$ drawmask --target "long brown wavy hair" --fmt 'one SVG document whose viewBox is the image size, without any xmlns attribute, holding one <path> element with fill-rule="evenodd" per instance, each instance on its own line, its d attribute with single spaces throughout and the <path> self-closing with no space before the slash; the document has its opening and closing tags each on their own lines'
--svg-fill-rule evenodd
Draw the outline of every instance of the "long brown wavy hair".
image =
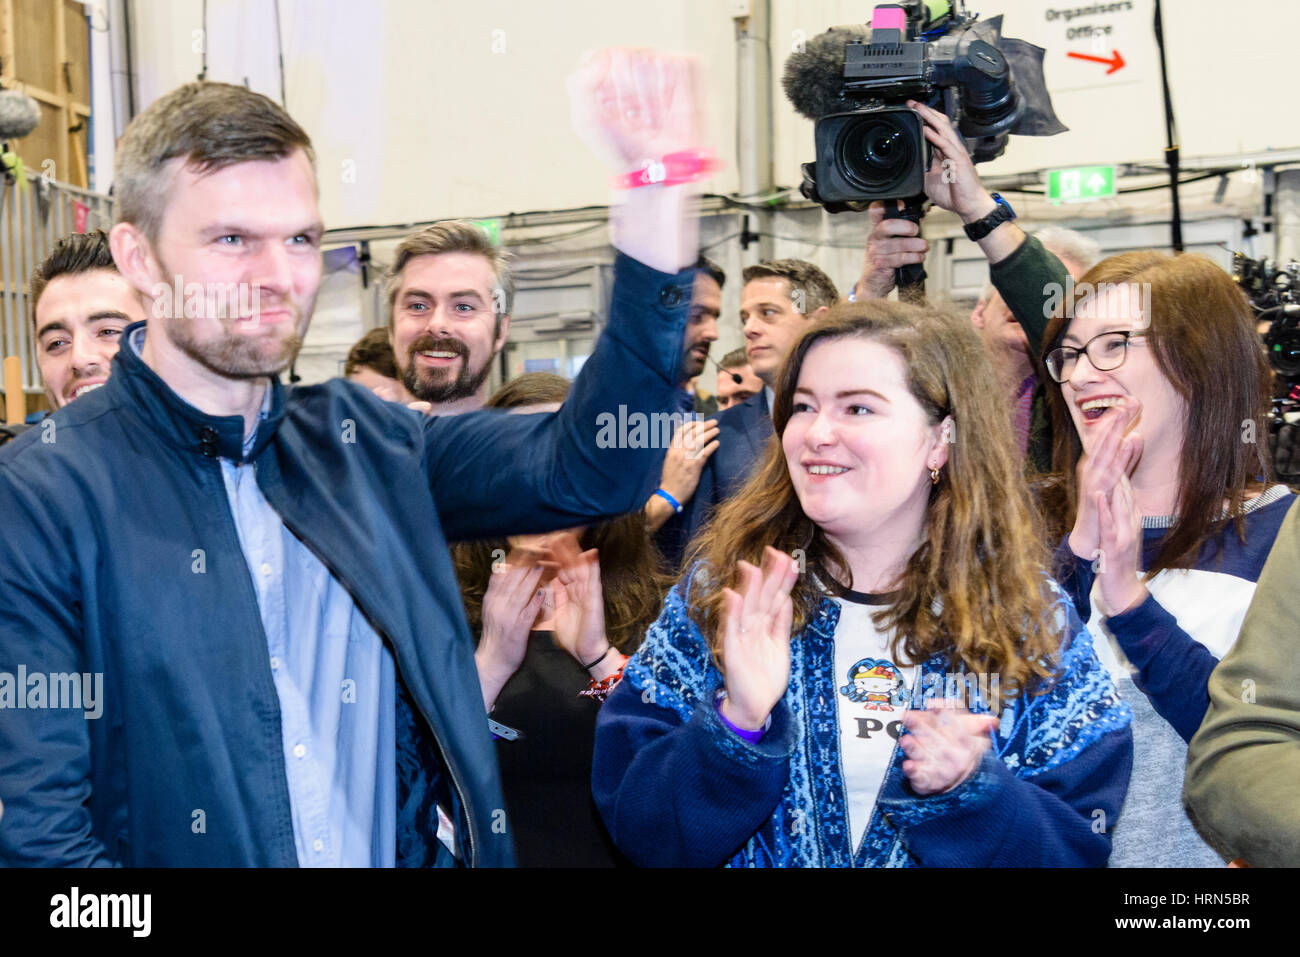
<svg viewBox="0 0 1300 957">
<path fill-rule="evenodd" d="M 927 306 L 878 301 L 839 304 L 799 339 L 775 382 L 774 433 L 754 474 L 740 492 L 724 503 L 691 545 L 691 559 L 704 559 L 708 569 L 693 591 L 693 617 L 720 660 L 717 638 L 724 608 L 722 588 L 738 588 L 737 559 L 760 564 L 765 545 L 805 558 L 805 571 L 794 585 L 795 632 L 802 631 L 825 596 L 813 577 L 853 588 L 851 572 L 842 556 L 800 506 L 780 441 L 791 416 L 793 397 L 807 353 L 816 344 L 856 337 L 886 345 L 903 358 L 909 389 L 933 426 L 950 414 L 955 425 L 947 463 L 930 494 L 924 540 L 907 562 L 894 604 L 874 616 L 878 627 L 894 629 L 893 655 L 917 663 L 945 651 L 950 663 L 977 673 L 996 673 L 1008 694 L 1033 690 L 1048 675 L 1062 636 L 1053 628 L 1044 549 L 1033 515 L 1004 400 L 980 340 L 967 319 Z"/>
<path fill-rule="evenodd" d="M 638 511 L 585 529 L 579 539 L 581 549 L 598 548 L 607 637 L 619 651 L 628 654 L 634 652 L 658 614 L 670 581 L 662 559 L 646 531 L 644 513 Z M 451 549 L 453 563 L 460 585 L 467 618 L 473 634 L 479 636 L 482 626 L 482 605 L 495 563 L 509 553 L 509 543 L 503 539 L 454 544 Z M 570 385 L 563 377 L 548 373 L 524 373 L 504 385 L 485 402 L 487 407 L 503 409 L 525 409 L 529 406 L 564 402 Z"/>
<path fill-rule="evenodd" d="M 1165 569 L 1192 567 L 1206 541 L 1220 536 L 1234 518 L 1238 536 L 1245 542 L 1243 504 L 1249 494 L 1264 487 L 1272 471 L 1265 450 L 1272 375 L 1247 298 L 1222 268 L 1205 256 L 1141 251 L 1108 257 L 1079 278 L 1073 296 L 1060 307 L 1047 326 L 1043 342 L 1043 357 L 1062 344 L 1077 304 L 1101 283 L 1150 285 L 1146 335 L 1158 368 L 1186 403 L 1187 415 L 1179 466 L 1179 488 L 1174 520 L 1146 574 L 1148 578 Z M 1051 383 L 1047 391 L 1054 432 L 1053 468 L 1059 472 L 1067 494 L 1068 528 L 1073 526 L 1077 509 L 1077 465 L 1084 451 L 1060 384 Z M 1247 441 L 1246 430 L 1253 430 L 1255 441 Z"/>
</svg>

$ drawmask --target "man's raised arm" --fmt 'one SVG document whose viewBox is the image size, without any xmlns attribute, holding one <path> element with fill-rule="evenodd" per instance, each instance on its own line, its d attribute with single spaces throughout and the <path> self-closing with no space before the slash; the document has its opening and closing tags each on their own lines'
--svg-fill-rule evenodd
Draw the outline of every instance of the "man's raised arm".
<svg viewBox="0 0 1300 957">
<path fill-rule="evenodd" d="M 610 224 L 616 255 L 613 295 L 607 324 L 561 410 L 551 415 L 511 416 L 486 412 L 431 419 L 426 426 L 426 465 L 445 534 L 451 540 L 570 527 L 641 508 L 658 481 L 665 448 L 677 424 L 664 411 L 674 407 L 677 373 L 692 288 L 699 233 L 692 205 L 709 162 L 702 150 L 704 136 L 695 63 L 686 57 L 646 50 L 615 49 L 587 55 L 569 82 L 575 127 L 586 143 L 606 158 L 615 182 Z"/>
</svg>

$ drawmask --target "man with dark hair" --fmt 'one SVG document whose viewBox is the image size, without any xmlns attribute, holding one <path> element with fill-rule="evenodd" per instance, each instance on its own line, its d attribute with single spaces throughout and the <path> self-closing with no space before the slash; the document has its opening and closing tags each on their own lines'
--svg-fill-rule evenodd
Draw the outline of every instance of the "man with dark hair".
<svg viewBox="0 0 1300 957">
<path fill-rule="evenodd" d="M 491 364 L 507 341 L 514 291 L 509 265 L 509 254 L 497 247 L 482 229 L 469 221 L 445 221 L 408 236 L 399 244 L 387 283 L 388 329 L 402 388 L 397 398 L 404 403 L 429 402 L 434 413 L 446 414 L 483 408 Z"/>
<path fill-rule="evenodd" d="M 745 348 L 740 347 L 726 354 L 719 363 L 716 388 L 719 412 L 747 400 L 765 387 L 763 381 L 757 377 L 749 363 Z"/>
<path fill-rule="evenodd" d="M 838 290 L 825 272 L 810 262 L 785 258 L 748 266 L 743 273 L 744 285 L 741 296 L 741 318 L 746 339 L 746 354 L 753 371 L 765 386 L 757 394 L 714 415 L 718 430 L 697 436 L 700 441 L 715 445 L 698 472 L 688 501 L 676 500 L 672 514 L 661 527 L 656 539 L 667 560 L 676 567 L 685 556 L 686 545 L 716 507 L 744 483 L 771 434 L 771 388 L 786 356 L 809 323 L 825 314 L 838 299 Z"/>
<path fill-rule="evenodd" d="M 658 476 L 658 451 L 627 440 L 602 445 L 601 416 L 647 417 L 671 404 L 689 296 L 696 224 L 687 214 L 696 187 L 644 186 L 611 213 L 616 274 L 608 326 L 558 414 L 424 416 L 339 379 L 285 391 L 276 377 L 292 361 L 312 313 L 322 269 L 320 216 L 310 140 L 273 100 L 233 85 L 193 82 L 159 99 L 129 124 L 118 154 L 120 217 L 109 238 L 121 274 L 150 304 L 150 323 L 129 326 L 107 385 L 52 416 L 59 440 L 43 444 L 31 429 L 0 450 L 0 672 L 103 677 L 97 715 L 42 697 L 0 720 L 0 861 L 7 864 L 269 866 L 509 865 L 512 845 L 469 635 L 445 543 L 584 525 L 641 506 Z M 672 55 L 616 49 L 585 60 L 570 85 L 581 130 L 629 169 L 660 152 L 691 148 L 699 105 L 689 61 Z"/>
<path fill-rule="evenodd" d="M 694 493 L 702 468 L 716 449 L 717 424 L 701 422 L 695 417 L 716 411 L 716 401 L 709 405 L 691 388 L 691 382 L 704 371 L 711 344 L 718 339 L 717 323 L 721 310 L 721 292 L 726 273 L 714 262 L 701 254 L 696 262 L 691 304 L 679 374 L 678 404 L 674 411 L 689 417 L 676 431 L 666 452 L 659 486 L 647 501 L 644 509 L 648 531 L 655 534 Z M 669 537 L 657 542 L 662 549 L 671 552 L 674 544 Z"/>
<path fill-rule="evenodd" d="M 715 263 L 701 255 L 697 261 L 691 307 L 684 344 L 679 386 L 680 391 L 678 412 L 706 414 L 716 411 L 716 404 L 702 398 L 691 386 L 692 381 L 702 374 L 706 366 L 711 345 L 718 337 L 717 321 L 720 316 L 722 288 L 725 283 L 725 272 Z"/>
<path fill-rule="evenodd" d="M 64 237 L 36 269 L 29 283 L 29 294 L 32 299 L 37 361 L 50 410 L 57 410 L 86 393 L 103 385 L 109 376 L 112 358 L 117 353 L 122 332 L 128 324 L 147 318 L 138 296 L 116 269 L 106 233 L 98 230 Z"/>
<path fill-rule="evenodd" d="M 391 391 L 395 395 L 400 387 L 395 359 L 388 331 L 383 328 L 376 328 L 369 331 L 352 346 L 345 360 L 343 374 L 345 378 L 373 391 L 380 390 Z"/>
</svg>

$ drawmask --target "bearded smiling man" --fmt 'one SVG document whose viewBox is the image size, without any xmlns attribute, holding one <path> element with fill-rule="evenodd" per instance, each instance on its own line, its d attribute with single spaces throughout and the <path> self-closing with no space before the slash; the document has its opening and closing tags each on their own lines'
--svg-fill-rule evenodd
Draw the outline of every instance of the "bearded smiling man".
<svg viewBox="0 0 1300 957">
<path fill-rule="evenodd" d="M 514 290 L 506 253 L 496 248 L 482 230 L 467 221 L 442 222 L 405 238 L 398 247 L 387 285 L 390 335 L 405 395 L 382 397 L 429 403 L 434 414 L 448 414 L 481 409 L 486 398 L 486 384 L 492 363 L 507 340 Z"/>
<path fill-rule="evenodd" d="M 131 120 L 116 156 L 118 217 L 110 243 L 120 273 L 146 302 L 149 321 L 128 326 L 107 383 L 50 416 L 52 442 L 30 429 L 0 450 L 0 674 L 104 674 L 103 721 L 60 708 L 5 710 L 0 721 L 0 865 L 358 866 L 509 865 L 514 853 L 467 626 L 446 543 L 586 525 L 640 507 L 659 477 L 658 450 L 598 446 L 597 421 L 621 405 L 647 418 L 673 401 L 699 238 L 690 210 L 698 184 L 620 188 L 611 219 L 615 279 L 607 325 L 560 412 L 527 416 L 489 412 L 424 416 L 341 379 L 285 390 L 276 377 L 293 358 L 311 317 L 321 274 L 321 227 L 312 144 L 300 126 L 270 99 L 237 86 L 194 82 L 172 92 Z M 587 58 L 569 83 L 578 130 L 624 178 L 649 158 L 703 147 L 694 64 L 681 56 L 611 49 Z M 423 290 L 461 313 L 459 293 L 482 288 L 464 276 Z M 474 378 L 485 353 L 453 331 Z M 243 292 L 234 315 L 221 315 L 215 290 Z M 179 304 L 165 290 L 193 283 L 205 293 Z"/>
</svg>

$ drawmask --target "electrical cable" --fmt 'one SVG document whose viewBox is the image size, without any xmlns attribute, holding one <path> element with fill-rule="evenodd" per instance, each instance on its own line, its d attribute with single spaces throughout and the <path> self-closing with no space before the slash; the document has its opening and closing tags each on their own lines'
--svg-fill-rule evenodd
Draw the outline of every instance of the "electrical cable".
<svg viewBox="0 0 1300 957">
<path fill-rule="evenodd" d="M 1161 0 L 1154 0 L 1154 30 L 1159 60 L 1167 140 L 1165 154 L 1169 172 L 1169 186 L 1172 201 L 1171 230 L 1171 244 L 1175 252 L 1183 252 L 1182 221 L 1179 193 L 1179 151 L 1177 131 L 1167 73 L 1165 46 L 1163 34 Z"/>
<path fill-rule="evenodd" d="M 207 77 L 208 67 L 208 45 L 209 41 L 208 26 L 208 7 L 207 0 L 203 0 L 201 9 L 202 31 L 202 51 L 201 71 L 197 78 L 200 81 L 205 81 Z"/>
<path fill-rule="evenodd" d="M 287 110 L 286 88 L 284 64 L 284 55 L 280 16 L 280 5 L 279 0 L 274 0 L 274 7 L 275 29 L 281 92 L 281 105 Z"/>
</svg>

